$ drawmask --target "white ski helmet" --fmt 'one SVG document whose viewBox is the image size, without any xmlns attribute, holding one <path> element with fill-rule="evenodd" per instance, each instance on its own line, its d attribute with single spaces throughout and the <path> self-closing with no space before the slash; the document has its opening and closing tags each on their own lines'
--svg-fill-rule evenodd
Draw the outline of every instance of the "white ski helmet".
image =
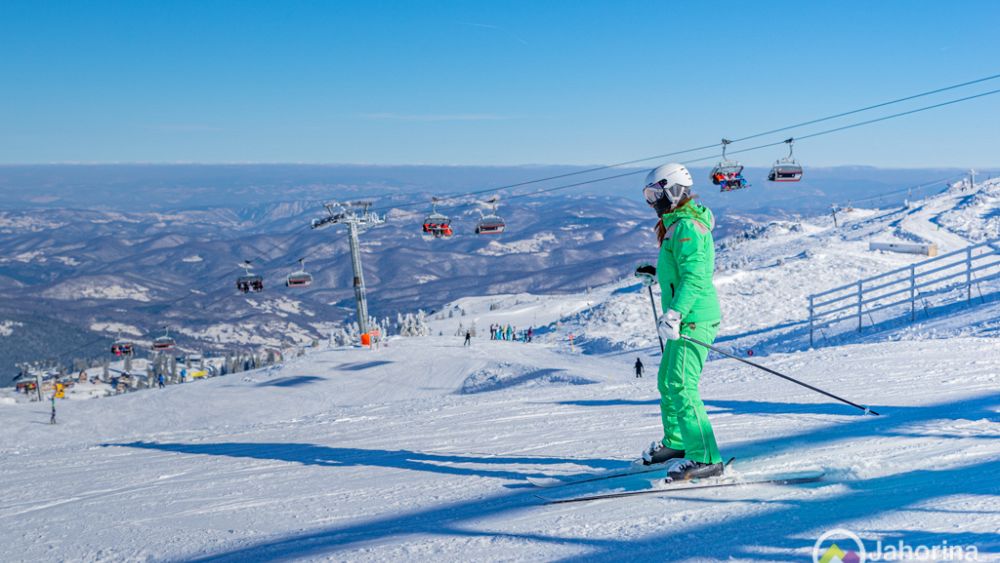
<svg viewBox="0 0 1000 563">
<path fill-rule="evenodd" d="M 662 207 L 662 198 L 666 198 L 671 207 L 675 205 L 686 196 L 690 195 L 690 189 L 693 185 L 693 179 L 690 173 L 684 165 L 677 163 L 669 163 L 660 166 L 650 171 L 646 178 L 646 185 L 644 189 L 644 197 L 649 205 Z"/>
</svg>

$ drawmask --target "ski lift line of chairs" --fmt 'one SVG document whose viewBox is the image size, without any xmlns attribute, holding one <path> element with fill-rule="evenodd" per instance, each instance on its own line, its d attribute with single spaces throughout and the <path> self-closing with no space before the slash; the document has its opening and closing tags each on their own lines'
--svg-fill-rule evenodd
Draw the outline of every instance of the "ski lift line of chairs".
<svg viewBox="0 0 1000 563">
<path fill-rule="evenodd" d="M 454 237 L 454 230 L 451 225 L 451 218 L 437 210 L 438 198 L 432 198 L 432 211 L 423 220 L 421 235 L 425 240 L 448 239 Z M 493 197 L 484 203 L 492 207 L 487 214 L 480 210 L 480 217 L 477 221 L 474 232 L 478 235 L 495 235 L 505 232 L 506 224 L 503 218 L 497 212 L 499 198 Z"/>
<path fill-rule="evenodd" d="M 250 261 L 244 261 L 240 266 L 245 269 L 245 274 L 237 278 L 236 286 L 239 291 L 245 294 L 252 292 L 260 292 L 264 290 L 263 281 L 263 277 L 257 274 L 251 273 L 251 265 Z"/>
<path fill-rule="evenodd" d="M 432 212 L 424 218 L 421 237 L 428 241 L 438 239 L 450 239 L 454 233 L 450 223 L 452 222 L 449 217 L 437 211 L 436 207 L 439 199 L 435 197 L 432 200 Z"/>
<path fill-rule="evenodd" d="M 802 166 L 793 158 L 793 137 L 783 141 L 788 144 L 789 152 L 787 156 L 776 161 L 772 167 L 768 175 L 768 180 L 772 182 L 797 182 L 801 180 L 803 172 Z"/>
<path fill-rule="evenodd" d="M 744 166 L 740 162 L 726 159 L 726 148 L 732 141 L 726 139 L 722 139 L 722 160 L 714 166 L 710 173 L 710 177 L 713 184 L 720 186 L 720 192 L 727 192 L 746 188 L 750 186 L 749 182 L 744 178 L 743 173 Z"/>
<path fill-rule="evenodd" d="M 305 270 L 303 257 L 298 260 L 300 269 L 291 273 L 286 278 L 286 287 L 307 287 L 312 284 L 313 279 L 312 275 Z"/>
</svg>

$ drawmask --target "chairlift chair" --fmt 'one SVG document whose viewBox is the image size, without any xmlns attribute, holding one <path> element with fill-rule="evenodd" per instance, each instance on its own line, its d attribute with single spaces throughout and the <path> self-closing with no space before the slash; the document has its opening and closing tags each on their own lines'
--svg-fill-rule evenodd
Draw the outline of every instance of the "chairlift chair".
<svg viewBox="0 0 1000 563">
<path fill-rule="evenodd" d="M 768 180 L 774 182 L 797 182 L 801 180 L 803 172 L 802 166 L 793 158 L 793 138 L 790 138 L 785 141 L 789 147 L 789 152 L 788 156 L 777 160 L 771 169 L 768 175 Z"/>
<path fill-rule="evenodd" d="M 476 234 L 484 235 L 493 234 L 499 234 L 504 232 L 506 226 L 503 218 L 497 215 L 484 215 L 479 221 L 475 230 Z"/>
<path fill-rule="evenodd" d="M 299 270 L 291 273 L 286 277 L 286 287 L 306 287 L 312 284 L 313 278 L 304 268 L 304 258 L 299 258 Z"/>
<path fill-rule="evenodd" d="M 720 186 L 720 191 L 725 192 L 732 191 L 749 187 L 749 182 L 744 178 L 742 174 L 744 167 L 740 162 L 726 159 L 726 148 L 732 141 L 726 139 L 722 139 L 722 160 L 715 165 L 710 173 L 710 177 L 713 184 Z"/>
<path fill-rule="evenodd" d="M 492 212 L 488 214 L 484 214 L 480 211 L 480 217 L 475 230 L 476 235 L 487 235 L 500 234 L 504 232 L 506 227 L 504 219 L 497 214 L 497 207 L 499 199 L 495 197 L 488 201 L 493 207 Z"/>
<path fill-rule="evenodd" d="M 121 340 L 119 339 L 114 342 L 111 347 L 111 353 L 118 357 L 133 355 L 134 350 L 134 346 L 132 342 Z"/>
<path fill-rule="evenodd" d="M 245 274 L 238 277 L 236 284 L 238 290 L 245 294 L 251 292 L 259 292 L 263 291 L 263 276 L 251 272 L 251 265 L 250 261 L 245 261 L 240 265 L 245 269 Z"/>
<path fill-rule="evenodd" d="M 166 328 L 163 336 L 158 337 L 153 341 L 152 348 L 157 351 L 165 351 L 173 349 L 176 345 L 176 340 L 169 336 L 169 332 Z"/>
<path fill-rule="evenodd" d="M 436 198 L 432 198 L 432 212 L 426 216 L 423 222 L 421 236 L 426 240 L 443 239 L 449 239 L 454 235 L 453 230 L 450 224 L 451 221 L 449 217 L 437 211 L 436 205 L 439 200 Z"/>
</svg>

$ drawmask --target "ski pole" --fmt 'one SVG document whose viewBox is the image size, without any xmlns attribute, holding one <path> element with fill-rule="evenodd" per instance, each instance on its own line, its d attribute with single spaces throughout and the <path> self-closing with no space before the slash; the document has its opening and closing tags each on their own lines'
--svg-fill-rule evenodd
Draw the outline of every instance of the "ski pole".
<svg viewBox="0 0 1000 563">
<path fill-rule="evenodd" d="M 685 335 L 681 335 L 681 338 L 727 357 L 741 362 L 757 368 L 814 391 L 861 410 L 866 414 L 870 414 L 878 416 L 880 414 L 867 407 L 858 404 L 793 378 L 761 365 L 729 353 L 711 345 Z"/>
<path fill-rule="evenodd" d="M 653 297 L 652 286 L 648 285 L 647 287 L 653 310 L 654 321 L 658 326 L 658 315 L 654 295 Z M 664 342 L 657 329 L 657 334 L 661 350 L 661 355 L 665 350 Z"/>
</svg>

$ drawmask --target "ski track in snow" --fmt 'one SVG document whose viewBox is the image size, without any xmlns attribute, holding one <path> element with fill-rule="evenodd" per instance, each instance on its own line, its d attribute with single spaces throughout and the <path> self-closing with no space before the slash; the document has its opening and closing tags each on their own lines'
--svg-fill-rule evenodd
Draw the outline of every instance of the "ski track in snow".
<svg viewBox="0 0 1000 563">
<path fill-rule="evenodd" d="M 0 548 L 3 561 L 58 559 L 86 560 L 451 559 L 524 559 L 660 557 L 665 544 L 677 558 L 783 558 L 803 556 L 823 530 L 844 525 L 858 532 L 893 537 L 927 534 L 974 539 L 981 551 L 998 550 L 1000 471 L 1000 341 L 979 338 L 867 344 L 772 356 L 770 365 L 880 409 L 883 417 L 867 417 L 806 390 L 724 360 L 710 361 L 702 387 L 725 456 L 737 456 L 736 472 L 825 468 L 832 478 L 816 485 L 739 487 L 695 494 L 675 493 L 568 506 L 542 506 L 525 478 L 569 475 L 622 466 L 660 431 L 654 378 L 634 379 L 627 363 L 614 356 L 582 357 L 551 346 L 478 340 L 467 350 L 456 337 L 392 339 L 382 351 L 334 350 L 318 352 L 250 382 L 228 377 L 97 400 L 60 403 L 58 426 L 45 425 L 45 409 L 32 403 L 0 408 L 0 419 L 9 430 L 1 439 L 0 528 L 8 539 Z M 470 395 L 459 392 L 467 378 L 499 359 L 520 366 L 543 366 L 595 382 L 586 386 L 557 382 L 509 386 Z M 658 474 L 580 486 L 567 493 L 645 488 Z"/>
<path fill-rule="evenodd" d="M 700 384 L 724 457 L 736 456 L 735 474 L 825 469 L 824 482 L 796 486 L 757 485 L 564 505 L 543 505 L 527 478 L 558 478 L 623 467 L 661 433 L 655 377 L 658 355 L 648 294 L 629 280 L 569 296 L 497 295 L 459 299 L 429 322 L 432 334 L 457 334 L 458 323 L 478 330 L 471 349 L 455 336 L 391 338 L 381 350 L 324 349 L 267 370 L 93 400 L 60 401 L 57 426 L 48 426 L 48 404 L 0 402 L 0 552 L 1 561 L 532 560 L 808 560 L 816 538 L 828 529 L 847 528 L 870 540 L 977 546 L 982 561 L 1000 558 L 1000 343 L 997 302 L 965 304 L 944 315 L 807 350 L 801 345 L 805 295 L 916 261 L 920 257 L 868 252 L 868 240 L 920 238 L 950 251 L 987 232 L 998 200 L 993 186 L 981 193 L 949 192 L 904 209 L 842 212 L 839 230 L 821 219 L 777 223 L 721 251 L 717 286 L 724 304 L 723 346 L 758 349 L 761 363 L 880 411 L 877 418 L 731 360 L 711 359 Z M 543 491 L 549 496 L 644 489 L 663 476 L 655 473 Z M 536 328 L 536 343 L 490 342 L 485 328 L 493 323 Z M 647 377 L 635 379 L 630 369 L 636 355 L 647 365 Z"/>
</svg>

